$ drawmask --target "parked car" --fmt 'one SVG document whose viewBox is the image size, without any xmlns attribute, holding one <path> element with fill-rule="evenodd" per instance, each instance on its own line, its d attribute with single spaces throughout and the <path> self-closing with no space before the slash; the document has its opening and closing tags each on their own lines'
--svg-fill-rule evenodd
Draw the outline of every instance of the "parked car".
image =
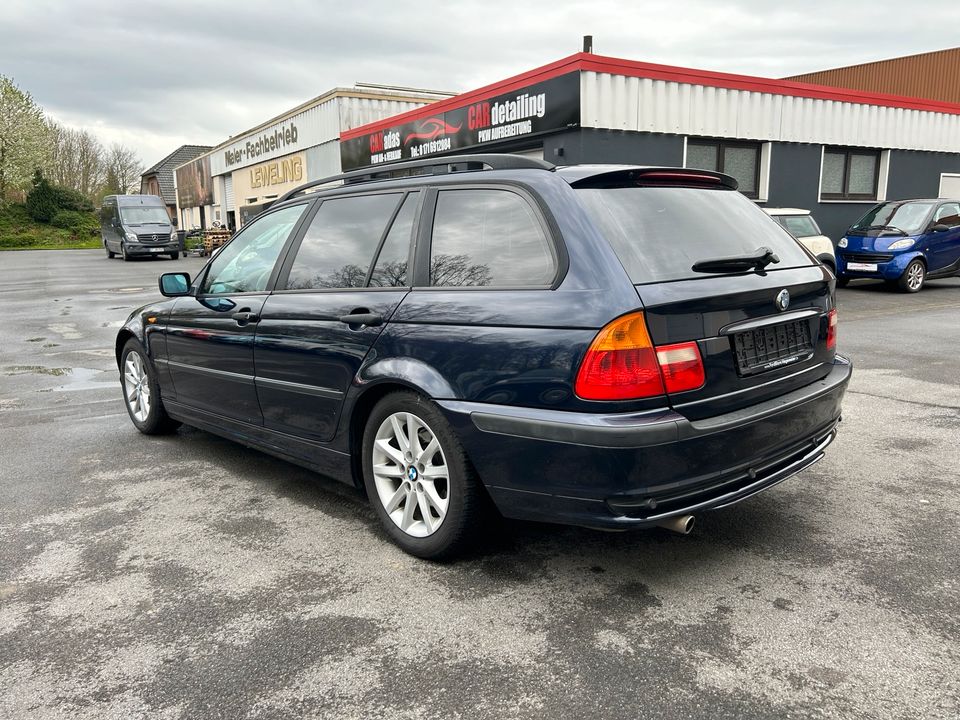
<svg viewBox="0 0 960 720">
<path fill-rule="evenodd" d="M 661 525 L 688 532 L 695 512 L 727 506 L 765 490 L 819 461 L 836 434 L 851 363 L 836 353 L 837 321 L 831 274 L 739 192 L 730 176 L 697 170 L 594 165 L 557 168 L 542 161 L 506 154 L 411 161 L 311 182 L 287 194 L 237 233 L 193 280 L 185 273 L 162 274 L 159 288 L 168 299 L 134 311 L 115 339 L 127 411 L 139 431 L 153 435 L 186 423 L 282 457 L 364 489 L 389 536 L 408 552 L 427 558 L 450 556 L 487 530 L 483 517 L 494 505 L 504 516 L 616 530 Z M 339 178 L 343 186 L 307 192 Z"/>
<path fill-rule="evenodd" d="M 941 278 L 960 274 L 960 201 L 943 199 L 923 199 L 886 202 L 874 206 L 848 230 L 837 246 L 838 268 L 838 283 L 845 286 L 850 279 L 867 278 L 882 279 L 906 292 L 918 292 L 927 279 Z"/>
<path fill-rule="evenodd" d="M 136 256 L 149 256 L 168 255 L 173 259 L 179 259 L 180 245 L 176 231 L 171 222 L 165 203 L 160 197 L 152 195 L 108 195 L 103 200 L 100 213 L 102 243 L 109 259 L 120 253 L 125 261 Z"/>
<path fill-rule="evenodd" d="M 823 234 L 809 210 L 794 208 L 763 208 L 767 213 L 789 232 L 821 262 L 835 274 L 837 269 L 833 242 Z"/>
</svg>

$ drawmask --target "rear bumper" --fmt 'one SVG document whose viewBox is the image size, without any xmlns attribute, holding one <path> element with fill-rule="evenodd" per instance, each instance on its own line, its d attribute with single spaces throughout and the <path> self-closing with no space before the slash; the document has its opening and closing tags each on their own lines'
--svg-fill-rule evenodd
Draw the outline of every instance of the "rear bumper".
<svg viewBox="0 0 960 720">
<path fill-rule="evenodd" d="M 852 371 L 850 362 L 838 356 L 826 377 L 778 398 L 716 417 L 692 421 L 669 409 L 637 414 L 600 415 L 445 401 L 440 402 L 500 511 L 510 517 L 606 528 L 648 527 L 673 516 L 727 506 L 766 489 L 817 463 L 835 436 L 844 393 Z"/>
</svg>

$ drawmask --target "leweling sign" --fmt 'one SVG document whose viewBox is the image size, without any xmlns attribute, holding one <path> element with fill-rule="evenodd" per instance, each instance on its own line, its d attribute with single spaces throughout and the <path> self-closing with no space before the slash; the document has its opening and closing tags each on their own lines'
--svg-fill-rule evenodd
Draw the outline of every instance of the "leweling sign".
<svg viewBox="0 0 960 720">
<path fill-rule="evenodd" d="M 360 136 L 340 140 L 341 166 L 345 170 L 405 160 L 422 158 L 526 138 L 579 125 L 580 119 L 580 72 L 572 72 L 506 93 L 482 99 Z"/>
</svg>

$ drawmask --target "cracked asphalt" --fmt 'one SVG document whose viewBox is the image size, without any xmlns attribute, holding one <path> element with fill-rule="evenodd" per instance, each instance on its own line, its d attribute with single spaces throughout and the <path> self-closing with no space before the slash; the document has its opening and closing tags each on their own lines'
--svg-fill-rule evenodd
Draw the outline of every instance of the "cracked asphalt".
<svg viewBox="0 0 960 720">
<path fill-rule="evenodd" d="M 907 296 L 864 282 L 839 291 L 840 347 L 856 364 L 838 439 L 823 462 L 792 480 L 735 507 L 702 516 L 690 537 L 658 531 L 620 534 L 520 523 L 494 525 L 483 550 L 455 564 L 433 564 L 406 556 L 388 542 L 358 492 L 286 463 L 190 428 L 160 439 L 138 435 L 124 412 L 112 350 L 114 334 L 130 309 L 155 297 L 159 271 L 200 268 L 201 260 L 110 262 L 98 251 L 0 252 L 0 717 L 5 718 L 751 718 L 957 718 L 960 714 L 960 383 L 960 278 L 934 282 L 918 295 Z"/>
</svg>

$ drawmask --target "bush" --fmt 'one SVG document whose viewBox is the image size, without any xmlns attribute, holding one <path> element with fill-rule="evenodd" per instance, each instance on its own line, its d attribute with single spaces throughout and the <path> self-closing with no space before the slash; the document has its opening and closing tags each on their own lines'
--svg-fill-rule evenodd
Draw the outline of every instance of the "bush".
<svg viewBox="0 0 960 720">
<path fill-rule="evenodd" d="M 57 199 L 54 189 L 38 169 L 34 175 L 32 188 L 27 195 L 26 208 L 31 218 L 37 222 L 49 223 L 58 210 Z"/>
<path fill-rule="evenodd" d="M 93 212 L 94 206 L 92 202 L 86 197 L 77 191 L 63 186 L 52 186 L 54 200 L 58 208 L 69 211 L 86 212 Z"/>
<path fill-rule="evenodd" d="M 52 218 L 50 224 L 55 227 L 69 230 L 78 236 L 86 236 L 96 234 L 99 230 L 99 223 L 95 215 L 90 212 L 83 212 L 72 210 L 59 210 Z"/>
</svg>

